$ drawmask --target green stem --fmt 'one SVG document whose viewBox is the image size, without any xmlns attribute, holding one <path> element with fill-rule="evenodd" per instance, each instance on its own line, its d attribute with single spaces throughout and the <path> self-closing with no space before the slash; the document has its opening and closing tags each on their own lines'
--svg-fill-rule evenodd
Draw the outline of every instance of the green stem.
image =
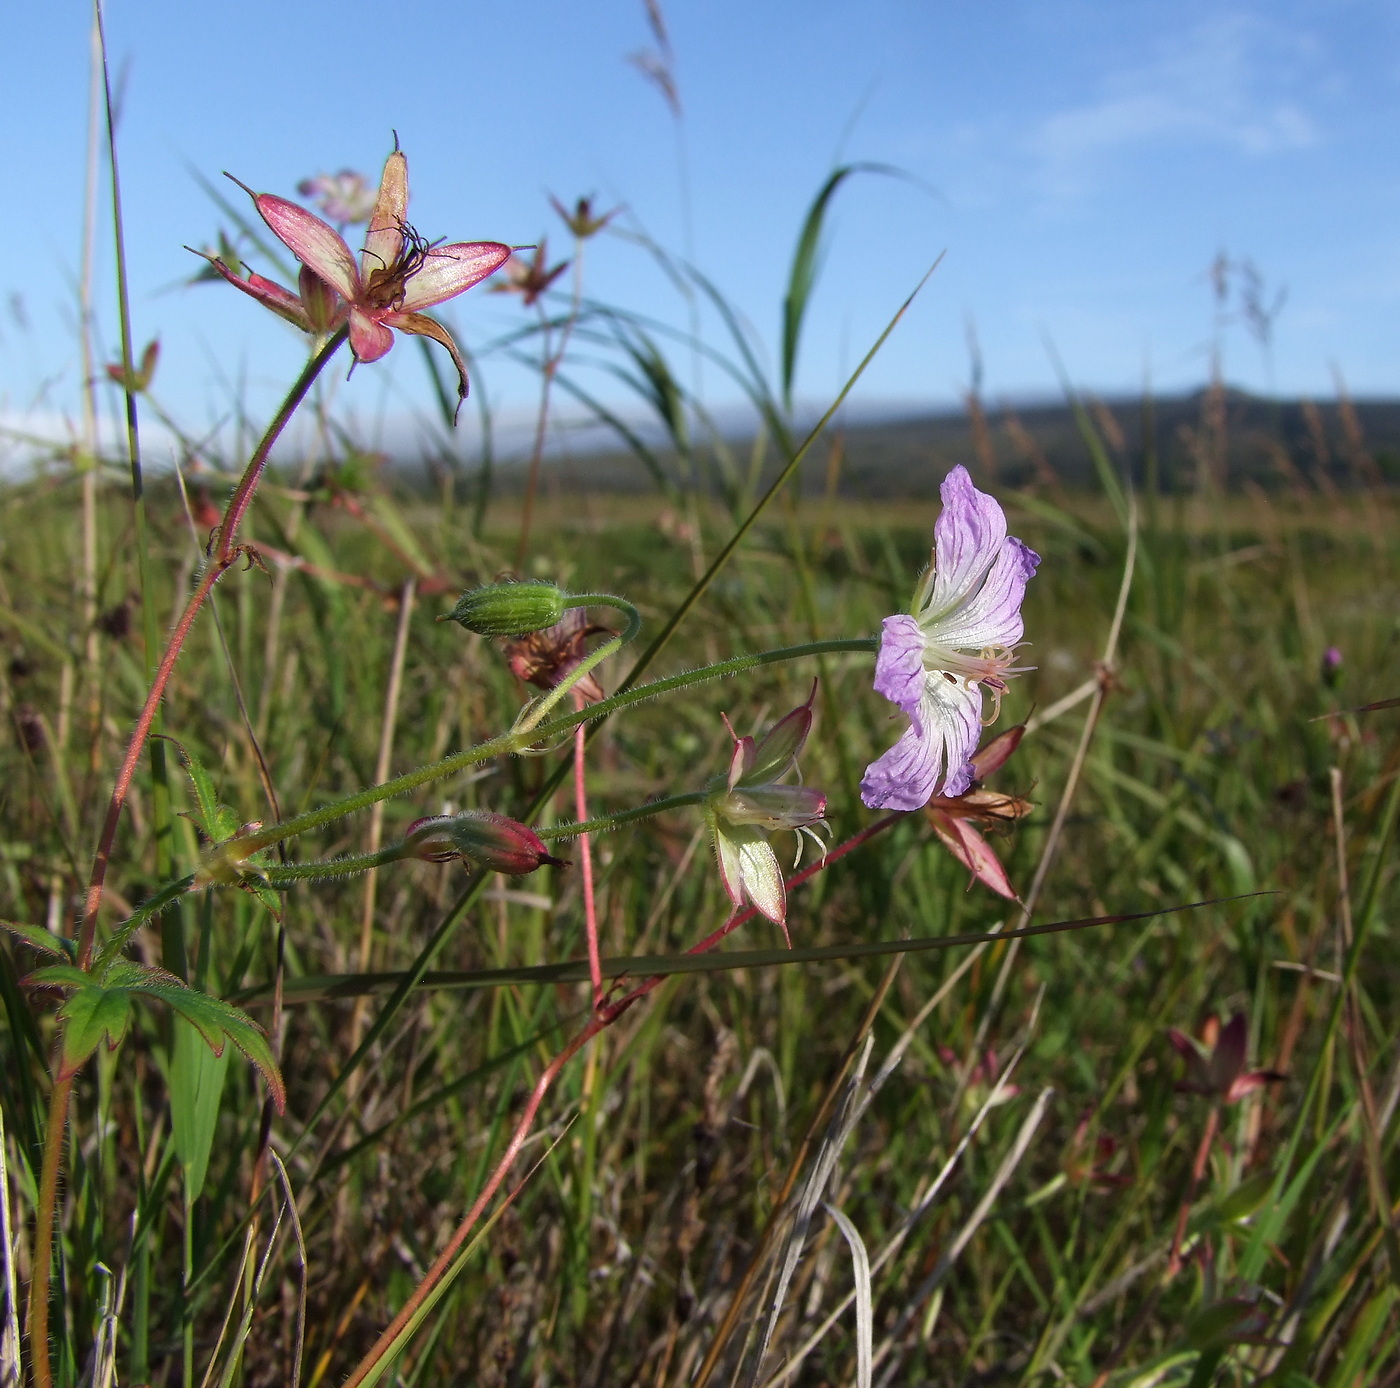
<svg viewBox="0 0 1400 1388">
<path fill-rule="evenodd" d="M 374 851 L 325 860 L 286 864 L 269 867 L 263 870 L 262 875 L 269 884 L 278 889 L 302 881 L 336 878 L 364 872 L 398 861 L 409 856 L 407 843 L 401 842 Z"/>
<path fill-rule="evenodd" d="M 635 687 L 527 731 L 515 729 L 480 744 L 313 810 L 267 827 L 238 841 L 239 852 L 246 854 L 317 829 L 374 804 L 454 774 L 495 756 L 519 752 L 529 745 L 557 738 L 583 723 L 606 716 L 619 709 L 684 688 L 772 664 L 829 652 L 874 652 L 876 638 L 854 638 L 823 641 L 735 658 Z"/>
<path fill-rule="evenodd" d="M 670 810 L 703 803 L 708 793 L 701 791 L 680 794 L 581 822 L 564 823 L 535 830 L 541 839 L 547 842 L 577 838 L 584 834 L 609 831 L 624 824 L 653 816 Z"/>
<path fill-rule="evenodd" d="M 591 606 L 606 606 L 621 612 L 627 617 L 627 625 L 623 633 L 616 635 L 592 652 L 582 661 L 557 685 L 526 711 L 513 730 L 517 732 L 529 731 L 537 726 L 547 712 L 552 708 L 595 667 L 635 638 L 641 628 L 641 616 L 632 604 L 614 595 L 600 594 L 589 594 L 571 597 L 568 608 L 585 608 Z"/>
</svg>

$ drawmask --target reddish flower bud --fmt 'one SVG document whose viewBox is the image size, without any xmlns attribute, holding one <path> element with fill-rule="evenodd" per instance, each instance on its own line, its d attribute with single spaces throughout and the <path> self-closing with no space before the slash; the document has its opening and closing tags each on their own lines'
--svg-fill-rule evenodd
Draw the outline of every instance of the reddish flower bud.
<svg viewBox="0 0 1400 1388">
<path fill-rule="evenodd" d="M 410 856 L 438 862 L 464 858 L 480 869 L 514 876 L 531 873 L 541 866 L 568 866 L 567 862 L 549 854 L 543 841 L 528 827 L 505 816 L 486 811 L 469 811 L 462 814 L 421 819 L 410 825 L 405 840 Z"/>
</svg>

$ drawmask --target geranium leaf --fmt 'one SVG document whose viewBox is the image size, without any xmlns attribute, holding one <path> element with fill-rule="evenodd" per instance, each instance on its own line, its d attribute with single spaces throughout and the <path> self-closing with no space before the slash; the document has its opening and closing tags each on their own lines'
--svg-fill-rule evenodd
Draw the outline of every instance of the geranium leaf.
<svg viewBox="0 0 1400 1388">
<path fill-rule="evenodd" d="M 64 1003 L 58 1015 L 65 1024 L 60 1068 L 57 1078 L 62 1081 L 71 1078 L 105 1038 L 109 1048 L 114 1049 L 125 1033 L 130 1021 L 130 994 L 122 989 L 106 989 L 90 981 L 87 986 L 78 988 Z"/>
<path fill-rule="evenodd" d="M 154 980 L 140 984 L 137 991 L 163 1001 L 196 1029 L 216 1056 L 222 1055 L 226 1041 L 230 1040 L 260 1071 L 269 1087 L 279 1114 L 285 1111 L 286 1097 L 285 1086 L 265 1033 L 250 1017 L 229 1003 L 181 984 Z"/>
<path fill-rule="evenodd" d="M 87 988 L 94 983 L 94 977 L 71 964 L 55 964 L 43 966 L 33 971 L 22 980 L 24 987 Z"/>
<path fill-rule="evenodd" d="M 56 935 L 41 927 L 0 919 L 0 927 L 37 951 L 63 959 L 72 960 L 75 954 L 76 946 L 74 941 Z"/>
</svg>

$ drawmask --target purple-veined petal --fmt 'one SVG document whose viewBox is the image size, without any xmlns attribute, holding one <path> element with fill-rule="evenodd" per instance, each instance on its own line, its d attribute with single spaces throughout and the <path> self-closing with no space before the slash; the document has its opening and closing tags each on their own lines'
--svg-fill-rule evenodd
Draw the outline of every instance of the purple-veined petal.
<svg viewBox="0 0 1400 1388">
<path fill-rule="evenodd" d="M 916 620 L 907 614 L 900 614 L 883 619 L 881 643 L 877 657 L 874 684 L 875 691 L 898 706 L 912 718 L 916 718 L 925 683 L 923 661 L 925 641 L 923 632 Z"/>
<path fill-rule="evenodd" d="M 449 331 L 440 323 L 424 313 L 397 312 L 385 315 L 381 322 L 410 334 L 426 336 L 436 341 L 449 351 L 459 376 L 457 413 L 468 396 L 469 385 L 465 361 Z M 458 416 L 454 412 L 454 425 Z"/>
<path fill-rule="evenodd" d="M 383 357 L 393 346 L 393 334 L 390 329 L 352 306 L 349 313 L 349 337 L 356 359 L 361 362 L 370 363 Z"/>
<path fill-rule="evenodd" d="M 362 258 L 363 277 L 367 280 L 374 271 L 386 269 L 397 261 L 402 251 L 408 199 L 407 161 L 402 152 L 396 150 L 386 159 L 373 212 L 370 218 Z"/>
<path fill-rule="evenodd" d="M 862 800 L 868 808 L 910 811 L 923 807 L 935 793 L 956 797 L 968 789 L 972 781 L 971 756 L 980 734 L 982 701 L 981 685 L 969 686 L 960 681 L 950 681 L 937 671 L 926 678 L 923 694 L 909 728 L 897 743 L 867 768 L 860 787 Z"/>
<path fill-rule="evenodd" d="M 510 247 L 498 243 L 456 243 L 434 247 L 428 252 L 421 268 L 406 283 L 401 310 L 409 312 L 430 307 L 458 295 L 495 272 L 511 255 Z"/>
<path fill-rule="evenodd" d="M 300 261 L 309 267 L 348 300 L 354 301 L 360 290 L 360 281 L 353 254 L 339 233 L 320 218 L 296 204 L 272 194 L 261 194 L 254 199 L 257 209 L 269 227 Z"/>
<path fill-rule="evenodd" d="M 1040 557 L 1017 538 L 1006 537 L 980 589 L 937 619 L 924 618 L 924 625 L 931 642 L 954 649 L 979 650 L 990 647 L 1013 648 L 1021 639 L 1024 629 L 1020 610 L 1028 580 L 1034 575 Z"/>
<path fill-rule="evenodd" d="M 974 593 L 998 556 L 1007 533 L 1004 512 L 995 499 L 975 488 L 966 469 L 959 464 L 951 470 L 941 485 L 942 510 L 935 524 L 935 577 L 926 607 L 926 618 L 934 618 L 961 605 Z"/>
</svg>

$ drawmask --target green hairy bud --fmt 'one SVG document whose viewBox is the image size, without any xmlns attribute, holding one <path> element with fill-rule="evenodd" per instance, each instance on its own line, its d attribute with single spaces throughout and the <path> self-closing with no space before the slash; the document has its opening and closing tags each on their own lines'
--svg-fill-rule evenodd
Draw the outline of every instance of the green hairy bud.
<svg viewBox="0 0 1400 1388">
<path fill-rule="evenodd" d="M 558 624 L 565 610 L 566 594 L 554 584 L 539 582 L 505 582 L 474 589 L 463 594 L 447 617 L 475 633 L 490 637 L 512 637 L 521 636 Z"/>
</svg>

